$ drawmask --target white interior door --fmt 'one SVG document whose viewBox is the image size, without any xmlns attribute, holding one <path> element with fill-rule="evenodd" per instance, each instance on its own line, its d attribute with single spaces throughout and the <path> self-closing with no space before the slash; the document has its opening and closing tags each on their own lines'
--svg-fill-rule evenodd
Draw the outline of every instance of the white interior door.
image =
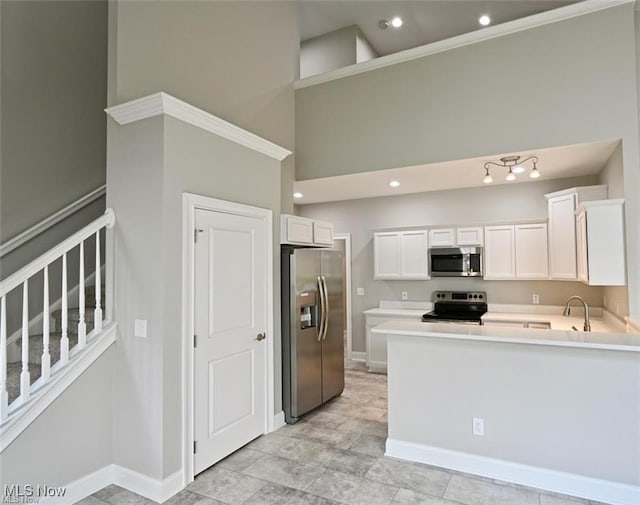
<svg viewBox="0 0 640 505">
<path fill-rule="evenodd" d="M 267 297 L 267 266 L 266 225 L 263 219 L 228 213 L 195 209 L 195 219 L 197 239 L 195 246 L 195 309 L 194 325 L 197 343 L 194 353 L 194 438 L 196 445 L 194 473 L 200 472 L 265 432 L 266 408 L 266 359 Z"/>
</svg>

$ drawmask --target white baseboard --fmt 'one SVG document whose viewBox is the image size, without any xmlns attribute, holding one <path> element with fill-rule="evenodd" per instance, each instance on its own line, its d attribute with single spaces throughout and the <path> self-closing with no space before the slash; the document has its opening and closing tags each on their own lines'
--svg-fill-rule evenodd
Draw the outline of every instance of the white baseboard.
<svg viewBox="0 0 640 505">
<path fill-rule="evenodd" d="M 65 486 L 66 490 L 63 497 L 55 498 L 43 498 L 39 503 L 48 504 L 70 504 L 83 499 L 109 485 L 114 484 L 152 500 L 161 503 L 185 488 L 183 474 L 181 470 L 162 480 L 155 479 L 118 465 L 110 464 Z"/>
<path fill-rule="evenodd" d="M 113 483 L 113 465 L 108 465 L 100 469 L 73 482 L 65 486 L 64 496 L 58 497 L 44 497 L 38 502 L 44 504 L 68 504 L 77 502 L 88 496 Z"/>
<path fill-rule="evenodd" d="M 118 465 L 113 465 L 114 479 L 113 483 L 128 490 L 152 500 L 161 503 L 174 495 L 180 491 L 185 487 L 183 471 L 181 469 L 163 480 L 154 479 L 150 477 Z"/>
<path fill-rule="evenodd" d="M 640 496 L 640 487 L 564 472 L 466 453 L 387 438 L 385 456 L 427 464 L 517 484 L 615 505 L 638 505 Z"/>
<path fill-rule="evenodd" d="M 273 431 L 274 431 L 285 425 L 285 418 L 284 411 L 281 411 L 275 415 L 273 421 Z"/>
<path fill-rule="evenodd" d="M 351 360 L 354 361 L 365 362 L 366 360 L 366 352 L 360 352 L 352 351 L 351 356 Z"/>
</svg>

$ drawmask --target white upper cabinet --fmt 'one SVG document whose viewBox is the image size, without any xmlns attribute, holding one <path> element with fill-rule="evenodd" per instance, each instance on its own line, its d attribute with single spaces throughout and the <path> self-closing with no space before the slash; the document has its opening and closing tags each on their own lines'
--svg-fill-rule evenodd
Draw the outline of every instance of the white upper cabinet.
<svg viewBox="0 0 640 505">
<path fill-rule="evenodd" d="M 484 261 L 485 265 L 484 276 L 485 279 L 514 279 L 516 275 L 515 248 L 515 230 L 513 225 L 505 225 L 503 226 L 491 226 L 485 227 L 484 232 L 485 245 L 484 252 Z"/>
<path fill-rule="evenodd" d="M 535 224 L 490 226 L 485 227 L 485 241 L 484 258 L 485 266 L 484 279 L 548 279 L 547 228 L 545 223 Z"/>
<path fill-rule="evenodd" d="M 459 228 L 453 228 L 431 229 L 429 232 L 429 241 L 430 247 L 444 247 L 467 246 L 483 246 L 483 227 L 461 227 Z"/>
<path fill-rule="evenodd" d="M 516 278 L 521 279 L 548 279 L 549 274 L 548 270 L 547 237 L 547 225 L 543 223 L 537 224 L 515 225 L 515 248 Z"/>
<path fill-rule="evenodd" d="M 603 185 L 572 188 L 544 195 L 548 201 L 548 207 L 549 227 L 548 231 L 549 275 L 550 279 L 574 280 L 578 277 L 577 272 L 576 228 L 575 211 L 578 204 L 587 201 L 607 199 L 607 186 Z"/>
<path fill-rule="evenodd" d="M 333 246 L 333 224 L 328 222 L 322 221 L 291 215 L 281 215 L 281 244 L 308 246 Z"/>
<path fill-rule="evenodd" d="M 483 246 L 483 227 L 465 227 L 463 228 L 457 228 L 456 232 L 457 246 Z"/>
<path fill-rule="evenodd" d="M 626 268 L 623 207 L 625 200 L 613 200 L 591 201 L 580 204 L 576 211 L 577 251 L 579 280 L 590 285 L 608 286 L 621 285 L 626 285 Z"/>
<path fill-rule="evenodd" d="M 380 232 L 374 234 L 374 279 L 394 279 L 417 280 L 428 279 L 428 243 L 426 230 L 414 230 L 412 231 L 402 231 Z"/>
<path fill-rule="evenodd" d="M 455 228 L 444 228 L 442 229 L 433 229 L 429 230 L 429 242 L 432 247 L 452 247 L 456 245 L 455 234 Z"/>
</svg>

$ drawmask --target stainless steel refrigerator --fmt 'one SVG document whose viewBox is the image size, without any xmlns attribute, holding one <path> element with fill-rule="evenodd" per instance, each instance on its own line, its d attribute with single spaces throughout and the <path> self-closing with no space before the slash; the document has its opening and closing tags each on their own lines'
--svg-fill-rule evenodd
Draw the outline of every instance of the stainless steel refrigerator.
<svg viewBox="0 0 640 505">
<path fill-rule="evenodd" d="M 344 388 L 344 326 L 343 253 L 332 249 L 295 249 L 283 247 L 281 251 L 283 363 L 283 404 L 286 423 L 295 423 L 301 416 L 340 394 Z"/>
</svg>

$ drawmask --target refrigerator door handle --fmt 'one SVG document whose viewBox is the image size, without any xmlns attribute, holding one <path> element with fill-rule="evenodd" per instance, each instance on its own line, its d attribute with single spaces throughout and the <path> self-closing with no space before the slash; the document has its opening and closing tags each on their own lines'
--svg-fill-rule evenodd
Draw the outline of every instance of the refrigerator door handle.
<svg viewBox="0 0 640 505">
<path fill-rule="evenodd" d="M 320 305 L 320 325 L 317 338 L 318 342 L 320 342 L 322 338 L 325 329 L 324 325 L 325 319 L 324 292 L 324 286 L 321 277 L 317 276 L 318 287 L 319 291 Z"/>
<path fill-rule="evenodd" d="M 324 287 L 323 292 L 324 290 L 324 305 L 323 310 L 325 317 L 322 340 L 326 340 L 329 318 L 329 313 L 330 309 L 328 297 L 328 291 L 324 274 L 322 277 L 322 282 Z"/>
</svg>

